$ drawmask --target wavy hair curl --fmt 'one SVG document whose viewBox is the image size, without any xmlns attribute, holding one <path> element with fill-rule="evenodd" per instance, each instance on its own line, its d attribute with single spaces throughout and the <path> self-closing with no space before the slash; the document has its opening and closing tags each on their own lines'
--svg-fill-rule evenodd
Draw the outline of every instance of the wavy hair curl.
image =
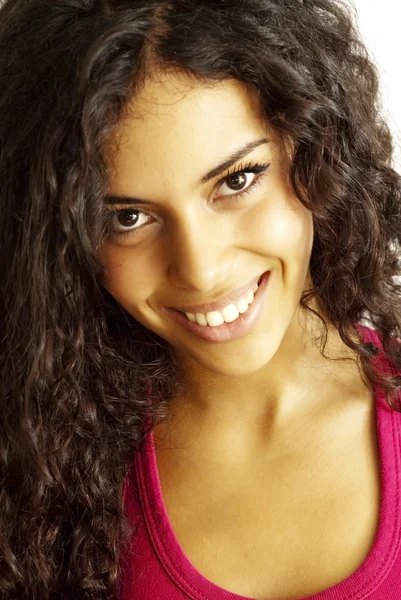
<svg viewBox="0 0 401 600">
<path fill-rule="evenodd" d="M 131 532 L 124 518 L 122 491 L 130 460 L 154 424 L 167 415 L 168 401 L 180 385 L 170 346 L 129 316 L 102 287 L 99 251 L 105 232 L 103 207 L 108 175 L 104 149 L 128 102 L 144 82 L 150 68 L 179 69 L 202 81 L 236 79 L 258 91 L 267 122 L 294 147 L 289 179 L 301 203 L 313 213 L 315 235 L 310 266 L 314 289 L 306 291 L 300 302 L 307 311 L 309 301 L 316 296 L 344 342 L 357 353 L 360 367 L 371 384 L 384 386 L 393 410 L 401 410 L 390 398 L 401 389 L 401 353 L 396 338 L 400 337 L 400 292 L 401 178 L 391 165 L 393 146 L 389 129 L 380 113 L 377 71 L 355 27 L 351 7 L 336 0 L 4 0 L 0 10 L 0 260 L 0 375 L 0 594 L 3 599 L 37 600 L 117 598 L 120 551 Z M 378 372 L 372 361 L 379 349 L 357 337 L 356 324 L 365 318 L 378 330 L 384 353 L 394 367 L 393 377 Z M 151 385 L 150 403 L 145 393 Z M 325 334 L 320 343 L 324 353 Z"/>
</svg>

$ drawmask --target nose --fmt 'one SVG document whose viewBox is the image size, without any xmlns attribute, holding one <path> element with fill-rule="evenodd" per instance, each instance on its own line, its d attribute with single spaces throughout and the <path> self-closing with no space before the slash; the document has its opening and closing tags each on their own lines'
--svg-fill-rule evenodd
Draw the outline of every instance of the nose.
<svg viewBox="0 0 401 600">
<path fill-rule="evenodd" d="M 233 246 L 230 242 L 230 230 L 222 224 L 216 214 L 210 214 L 205 218 L 186 219 L 184 223 L 176 223 L 172 226 L 173 232 L 169 235 L 168 248 L 168 278 L 175 287 L 201 292 L 206 294 L 230 279 L 230 274 L 234 267 L 234 251 Z"/>
</svg>

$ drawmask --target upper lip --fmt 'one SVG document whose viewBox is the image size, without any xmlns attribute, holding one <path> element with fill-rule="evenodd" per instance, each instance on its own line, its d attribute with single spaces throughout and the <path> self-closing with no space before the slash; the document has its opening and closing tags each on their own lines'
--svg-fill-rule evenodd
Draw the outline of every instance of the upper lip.
<svg viewBox="0 0 401 600">
<path fill-rule="evenodd" d="M 208 303 L 193 305 L 189 305 L 177 307 L 176 306 L 168 307 L 184 313 L 201 313 L 206 314 L 207 312 L 218 311 L 244 297 L 252 290 L 254 286 L 260 279 L 262 275 L 258 275 L 251 280 L 227 294 L 215 300 Z"/>
</svg>

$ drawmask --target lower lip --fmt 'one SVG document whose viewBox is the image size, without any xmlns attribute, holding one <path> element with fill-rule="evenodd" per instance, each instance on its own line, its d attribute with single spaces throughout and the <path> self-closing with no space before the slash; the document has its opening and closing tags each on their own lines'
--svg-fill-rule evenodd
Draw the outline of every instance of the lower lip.
<svg viewBox="0 0 401 600">
<path fill-rule="evenodd" d="M 171 308 L 163 307 L 164 310 L 175 320 L 197 336 L 208 341 L 217 342 L 224 342 L 236 340 L 247 334 L 255 325 L 260 315 L 262 310 L 267 287 L 270 276 L 270 271 L 263 273 L 262 278 L 257 290 L 253 301 L 246 312 L 242 314 L 234 321 L 230 323 L 224 323 L 220 326 L 214 327 L 208 325 L 201 326 L 188 320 L 186 316 L 181 312 Z"/>
</svg>

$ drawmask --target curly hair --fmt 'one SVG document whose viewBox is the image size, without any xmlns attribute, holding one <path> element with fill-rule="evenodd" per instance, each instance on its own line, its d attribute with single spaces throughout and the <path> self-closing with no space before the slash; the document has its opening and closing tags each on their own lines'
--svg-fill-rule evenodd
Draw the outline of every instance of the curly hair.
<svg viewBox="0 0 401 600">
<path fill-rule="evenodd" d="M 300 304 L 308 311 L 310 299 L 317 298 L 345 344 L 355 351 L 361 371 L 370 383 L 384 387 L 391 408 L 401 410 L 394 400 L 401 388 L 400 305 L 401 178 L 391 165 L 393 149 L 390 131 L 380 113 L 377 71 L 357 31 L 350 6 L 338 0 L 5 0 L 0 7 L 0 214 L 2 233 L 0 237 L 0 365 L 1 369 L 0 474 L 0 592 L 3 599 L 117 598 L 120 557 L 125 541 L 136 532 L 128 526 L 124 513 L 123 487 L 131 459 L 156 422 L 166 417 L 170 399 L 181 384 L 170 346 L 138 323 L 103 289 L 99 250 L 106 234 L 104 201 L 109 171 L 103 151 L 129 100 L 136 94 L 151 68 L 178 69 L 203 82 L 235 79 L 257 90 L 267 122 L 294 148 L 289 176 L 298 199 L 314 216 L 314 238 L 310 267 L 314 289 L 305 291 Z M 383 351 L 394 369 L 392 376 L 378 372 L 372 359 L 380 349 L 360 338 L 355 324 L 366 318 L 379 333 Z M 327 340 L 327 328 L 323 321 L 322 354 Z"/>
</svg>

